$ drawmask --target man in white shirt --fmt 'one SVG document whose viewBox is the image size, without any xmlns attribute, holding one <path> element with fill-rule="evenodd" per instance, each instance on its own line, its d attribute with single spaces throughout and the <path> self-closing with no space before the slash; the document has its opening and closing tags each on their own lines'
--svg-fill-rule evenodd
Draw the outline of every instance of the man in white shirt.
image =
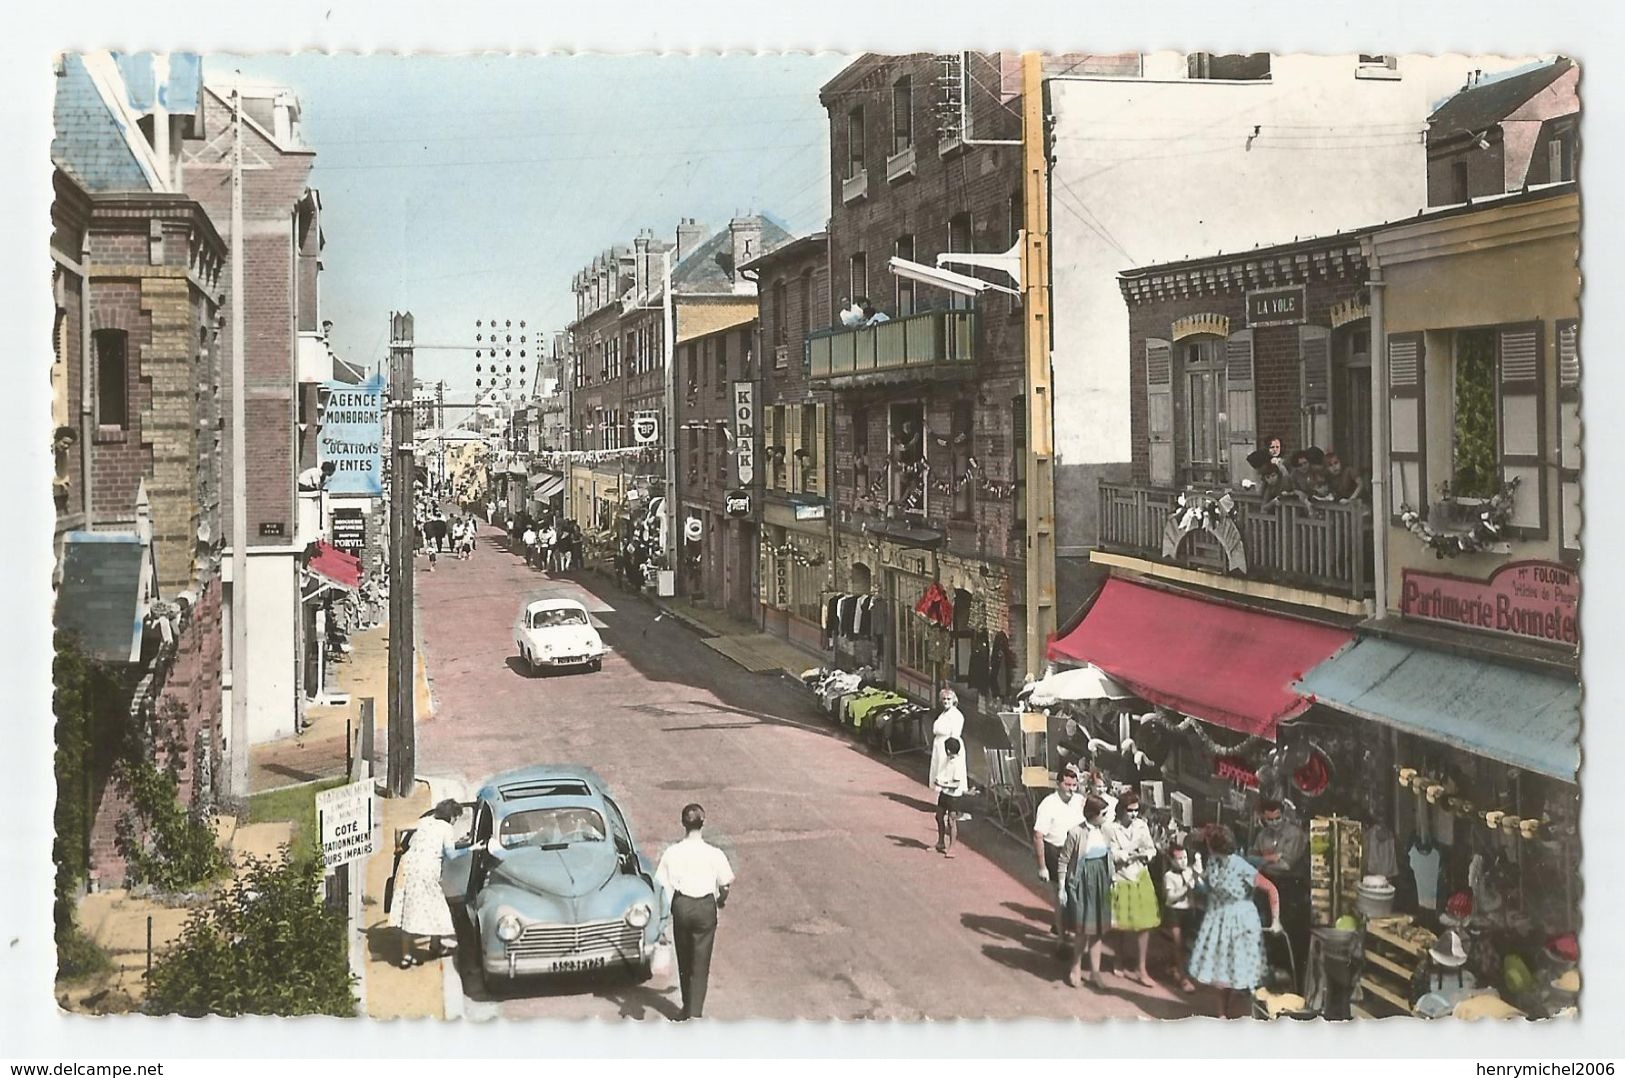
<svg viewBox="0 0 1625 1078">
<path fill-rule="evenodd" d="M 944 747 L 945 757 L 936 777 L 935 783 L 938 793 L 936 816 L 938 835 L 937 851 L 949 859 L 954 857 L 953 846 L 957 836 L 960 800 L 968 791 L 968 780 L 961 742 L 957 737 L 948 737 Z"/>
<path fill-rule="evenodd" d="M 1075 766 L 1066 763 L 1057 774 L 1057 789 L 1042 800 L 1035 813 L 1033 833 L 1033 846 L 1037 859 L 1040 879 L 1055 887 L 1053 934 L 1060 938 L 1062 948 L 1066 947 L 1066 928 L 1063 913 L 1063 899 L 1058 868 L 1060 853 L 1069 832 L 1083 823 L 1083 797 L 1078 795 L 1079 775 Z"/>
<path fill-rule="evenodd" d="M 724 906 L 735 877 L 724 852 L 705 842 L 701 835 L 705 820 L 704 807 L 694 802 L 683 807 L 681 818 L 686 837 L 664 850 L 654 877 L 664 892 L 667 915 L 662 936 L 674 940 L 683 1008 L 681 1019 L 702 1018 L 719 909 Z"/>
</svg>

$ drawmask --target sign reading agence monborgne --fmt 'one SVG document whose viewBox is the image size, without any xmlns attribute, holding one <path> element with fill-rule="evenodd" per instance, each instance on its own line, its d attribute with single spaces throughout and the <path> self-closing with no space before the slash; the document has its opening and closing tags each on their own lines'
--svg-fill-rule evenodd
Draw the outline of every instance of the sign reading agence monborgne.
<svg viewBox="0 0 1625 1078">
<path fill-rule="evenodd" d="M 325 866 L 330 868 L 371 855 L 375 850 L 373 801 L 374 795 L 373 784 L 370 779 L 317 793 L 318 832 Z"/>
<path fill-rule="evenodd" d="M 334 381 L 323 383 L 327 403 L 322 414 L 318 451 L 319 463 L 334 465 L 325 487 L 329 493 L 382 495 L 382 466 L 384 381 L 380 373 L 359 384 Z"/>
</svg>

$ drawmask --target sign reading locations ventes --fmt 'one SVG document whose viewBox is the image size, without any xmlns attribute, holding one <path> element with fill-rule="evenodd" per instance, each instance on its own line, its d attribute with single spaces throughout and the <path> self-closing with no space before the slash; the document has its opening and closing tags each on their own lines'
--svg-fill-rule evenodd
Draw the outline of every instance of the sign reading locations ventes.
<svg viewBox="0 0 1625 1078">
<path fill-rule="evenodd" d="M 319 440 L 319 462 L 325 465 L 330 462 L 335 465 L 324 489 L 331 493 L 382 495 L 382 464 L 384 383 L 382 375 L 376 375 L 359 385 L 333 381 L 322 384 L 326 397 Z"/>
<path fill-rule="evenodd" d="M 325 865 L 328 869 L 375 853 L 373 800 L 374 796 L 373 782 L 365 780 L 317 793 L 318 830 Z"/>
<path fill-rule="evenodd" d="M 738 486 L 743 487 L 753 485 L 754 475 L 755 423 L 754 418 L 754 383 L 749 381 L 735 381 L 733 385 L 733 420 L 735 439 L 734 448 L 736 456 Z"/>
</svg>

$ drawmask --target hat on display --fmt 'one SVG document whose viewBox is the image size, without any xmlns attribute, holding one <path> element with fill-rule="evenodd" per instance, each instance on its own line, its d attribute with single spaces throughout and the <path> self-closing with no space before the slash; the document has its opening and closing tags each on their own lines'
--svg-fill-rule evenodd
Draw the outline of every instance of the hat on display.
<svg viewBox="0 0 1625 1078">
<path fill-rule="evenodd" d="M 1470 892 L 1464 890 L 1455 892 L 1447 899 L 1444 911 L 1440 917 L 1440 922 L 1448 927 L 1459 927 L 1469 922 L 1473 912 L 1473 898 Z"/>
<path fill-rule="evenodd" d="M 1436 941 L 1429 954 L 1435 963 L 1444 968 L 1458 968 L 1466 964 L 1467 958 L 1466 951 L 1460 935 L 1455 929 L 1447 929 Z"/>
<path fill-rule="evenodd" d="M 1565 933 L 1551 937 L 1546 944 L 1546 955 L 1554 961 L 1566 963 L 1574 963 L 1579 961 L 1579 953 L 1577 937 L 1574 933 Z"/>
<path fill-rule="evenodd" d="M 1551 981 L 1551 987 L 1559 992 L 1574 995 L 1580 992 L 1580 976 L 1577 970 L 1569 969 Z"/>
<path fill-rule="evenodd" d="M 1248 464 L 1256 470 L 1264 468 L 1271 460 L 1271 454 L 1267 448 L 1260 448 L 1249 454 L 1246 459 Z"/>
<path fill-rule="evenodd" d="M 1310 747 L 1307 761 L 1295 768 L 1292 774 L 1293 783 L 1301 793 L 1307 796 L 1318 796 L 1326 791 L 1330 784 L 1332 776 L 1330 761 L 1318 748 Z"/>
</svg>

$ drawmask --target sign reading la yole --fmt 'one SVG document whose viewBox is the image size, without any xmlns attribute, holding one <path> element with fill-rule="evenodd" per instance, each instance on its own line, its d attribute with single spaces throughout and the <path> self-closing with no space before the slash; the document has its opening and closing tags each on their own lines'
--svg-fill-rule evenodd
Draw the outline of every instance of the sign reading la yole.
<svg viewBox="0 0 1625 1078">
<path fill-rule="evenodd" d="M 1542 561 L 1525 561 L 1502 566 L 1487 582 L 1405 569 L 1399 609 L 1407 617 L 1544 641 L 1572 645 L 1578 642 L 1577 606 L 1579 582 L 1578 572 L 1565 565 Z"/>
<path fill-rule="evenodd" d="M 1306 322 L 1306 288 L 1302 285 L 1252 291 L 1246 294 L 1246 315 L 1248 326 L 1267 326 L 1300 324 Z"/>
</svg>

